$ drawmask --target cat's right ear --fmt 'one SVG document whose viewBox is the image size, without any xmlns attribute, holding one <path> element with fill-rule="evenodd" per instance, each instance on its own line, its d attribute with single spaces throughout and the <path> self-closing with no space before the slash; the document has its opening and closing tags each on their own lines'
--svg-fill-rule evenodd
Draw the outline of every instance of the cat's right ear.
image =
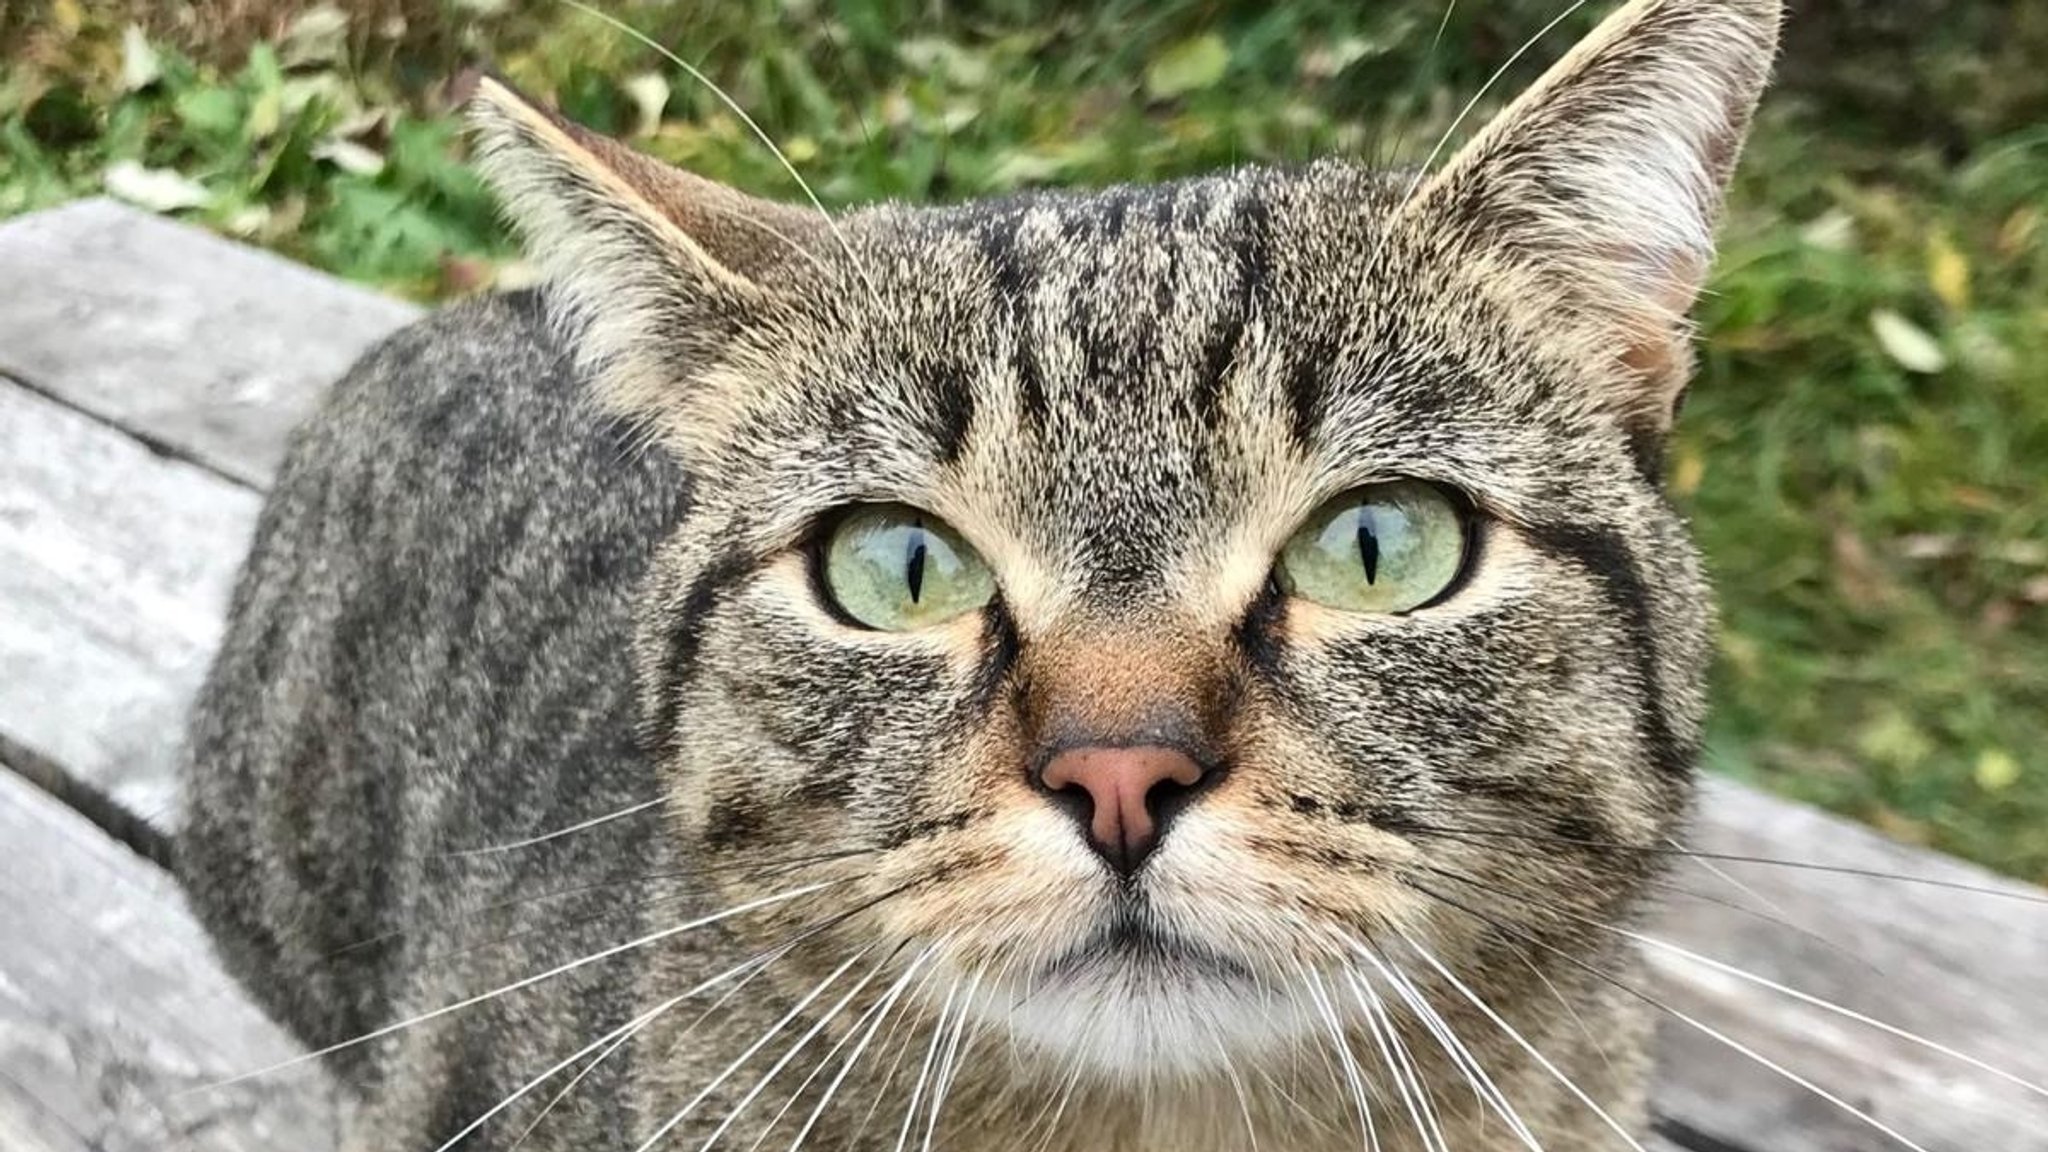
<svg viewBox="0 0 2048 1152">
<path fill-rule="evenodd" d="M 497 76 L 472 71 L 459 81 L 482 172 L 549 283 L 551 298 L 575 327 L 577 354 L 609 408 L 659 426 L 706 428 L 716 396 L 677 397 L 678 360 L 687 360 L 722 328 L 774 304 L 793 260 L 815 261 L 831 233 L 823 215 L 758 199 L 653 159 L 542 107 Z"/>
</svg>

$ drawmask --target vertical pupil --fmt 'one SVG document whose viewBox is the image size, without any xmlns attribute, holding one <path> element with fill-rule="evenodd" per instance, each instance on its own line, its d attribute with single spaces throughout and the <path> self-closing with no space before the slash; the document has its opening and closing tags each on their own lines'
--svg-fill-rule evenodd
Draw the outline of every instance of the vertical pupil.
<svg viewBox="0 0 2048 1152">
<path fill-rule="evenodd" d="M 921 601 L 921 592 L 924 579 L 927 553 L 926 534 L 921 524 L 916 524 L 906 535 L 906 549 L 905 566 L 906 580 L 911 600 L 916 603 Z"/>
<path fill-rule="evenodd" d="M 1362 506 L 1357 513 L 1357 541 L 1368 583 L 1376 585 L 1377 571 L 1380 558 L 1380 547 L 1375 526 L 1375 518 L 1371 509 Z"/>
</svg>

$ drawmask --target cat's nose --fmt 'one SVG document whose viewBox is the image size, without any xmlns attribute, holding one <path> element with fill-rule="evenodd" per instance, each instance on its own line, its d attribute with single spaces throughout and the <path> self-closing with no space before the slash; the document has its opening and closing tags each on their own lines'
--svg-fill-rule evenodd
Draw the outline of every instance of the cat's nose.
<svg viewBox="0 0 2048 1152">
<path fill-rule="evenodd" d="M 1062 750 L 1044 765 L 1039 782 L 1054 794 L 1071 793 L 1088 801 L 1082 815 L 1093 847 L 1122 875 L 1133 875 L 1164 832 L 1165 819 L 1179 806 L 1174 804 L 1203 782 L 1205 770 L 1187 753 L 1167 746 L 1088 746 Z"/>
</svg>

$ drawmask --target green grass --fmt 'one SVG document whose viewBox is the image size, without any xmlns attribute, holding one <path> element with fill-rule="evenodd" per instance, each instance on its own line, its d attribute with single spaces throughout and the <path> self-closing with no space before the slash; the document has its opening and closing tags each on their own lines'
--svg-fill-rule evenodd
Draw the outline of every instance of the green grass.
<svg viewBox="0 0 2048 1152">
<path fill-rule="evenodd" d="M 1726 629 L 1710 748 L 1714 766 L 2024 877 L 2048 878 L 2048 127 L 2048 17 L 2038 5 L 1898 0 L 1898 8 L 1942 9 L 1931 40 L 1911 21 L 1810 29 L 1764 117 L 1732 206 L 1722 266 L 1705 304 L 1702 372 L 1673 453 L 1672 489 L 1695 519 L 1722 591 Z M 897 0 L 618 0 L 606 9 L 680 51 L 731 90 L 829 204 L 889 197 L 948 200 L 1032 185 L 1159 178 L 1241 161 L 1295 161 L 1327 152 L 1419 161 L 1473 91 L 1558 5 L 1527 0 L 1458 5 L 1439 45 L 1437 3 L 1123 1 L 1089 8 L 1019 0 L 927 7 Z M 20 38 L 0 82 L 0 216 L 118 187 L 203 224 L 352 278 L 425 300 L 477 290 L 517 263 L 469 169 L 436 82 L 477 51 L 578 118 L 696 171 L 769 195 L 798 195 L 781 166 L 717 98 L 625 35 L 564 5 L 387 0 L 415 13 L 408 27 L 333 27 L 317 15 L 247 51 L 194 56 L 216 42 L 170 30 L 143 50 L 117 17 L 59 0 Z M 1506 95 L 1595 16 L 1582 12 L 1502 83 Z M 268 0 L 275 28 L 312 7 Z"/>
</svg>

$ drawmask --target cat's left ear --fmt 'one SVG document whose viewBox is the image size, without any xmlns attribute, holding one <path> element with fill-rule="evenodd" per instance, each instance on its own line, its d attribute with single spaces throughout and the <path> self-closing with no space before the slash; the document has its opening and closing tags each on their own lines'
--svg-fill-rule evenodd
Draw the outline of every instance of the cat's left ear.
<svg viewBox="0 0 2048 1152">
<path fill-rule="evenodd" d="M 550 298 L 575 329 L 574 346 L 601 399 L 615 411 L 649 422 L 685 451 L 711 443 L 723 419 L 746 401 L 743 387 L 692 378 L 702 351 L 733 330 L 775 310 L 806 267 L 818 265 L 831 228 L 820 214 L 755 198 L 653 159 L 551 112 L 495 76 L 473 72 L 460 81 L 481 168 L 551 285 Z"/>
<path fill-rule="evenodd" d="M 1689 314 L 1712 263 L 1715 228 L 1726 188 L 1774 57 L 1782 14 L 1781 0 L 1633 0 L 1612 16 L 1495 119 L 1400 209 L 1396 227 L 1421 230 L 1432 253 L 1520 300 L 1547 339 L 1566 339 L 1605 369 L 1601 401 L 1620 408 L 1635 434 L 1659 442 L 1672 421 L 1692 366 Z"/>
</svg>

